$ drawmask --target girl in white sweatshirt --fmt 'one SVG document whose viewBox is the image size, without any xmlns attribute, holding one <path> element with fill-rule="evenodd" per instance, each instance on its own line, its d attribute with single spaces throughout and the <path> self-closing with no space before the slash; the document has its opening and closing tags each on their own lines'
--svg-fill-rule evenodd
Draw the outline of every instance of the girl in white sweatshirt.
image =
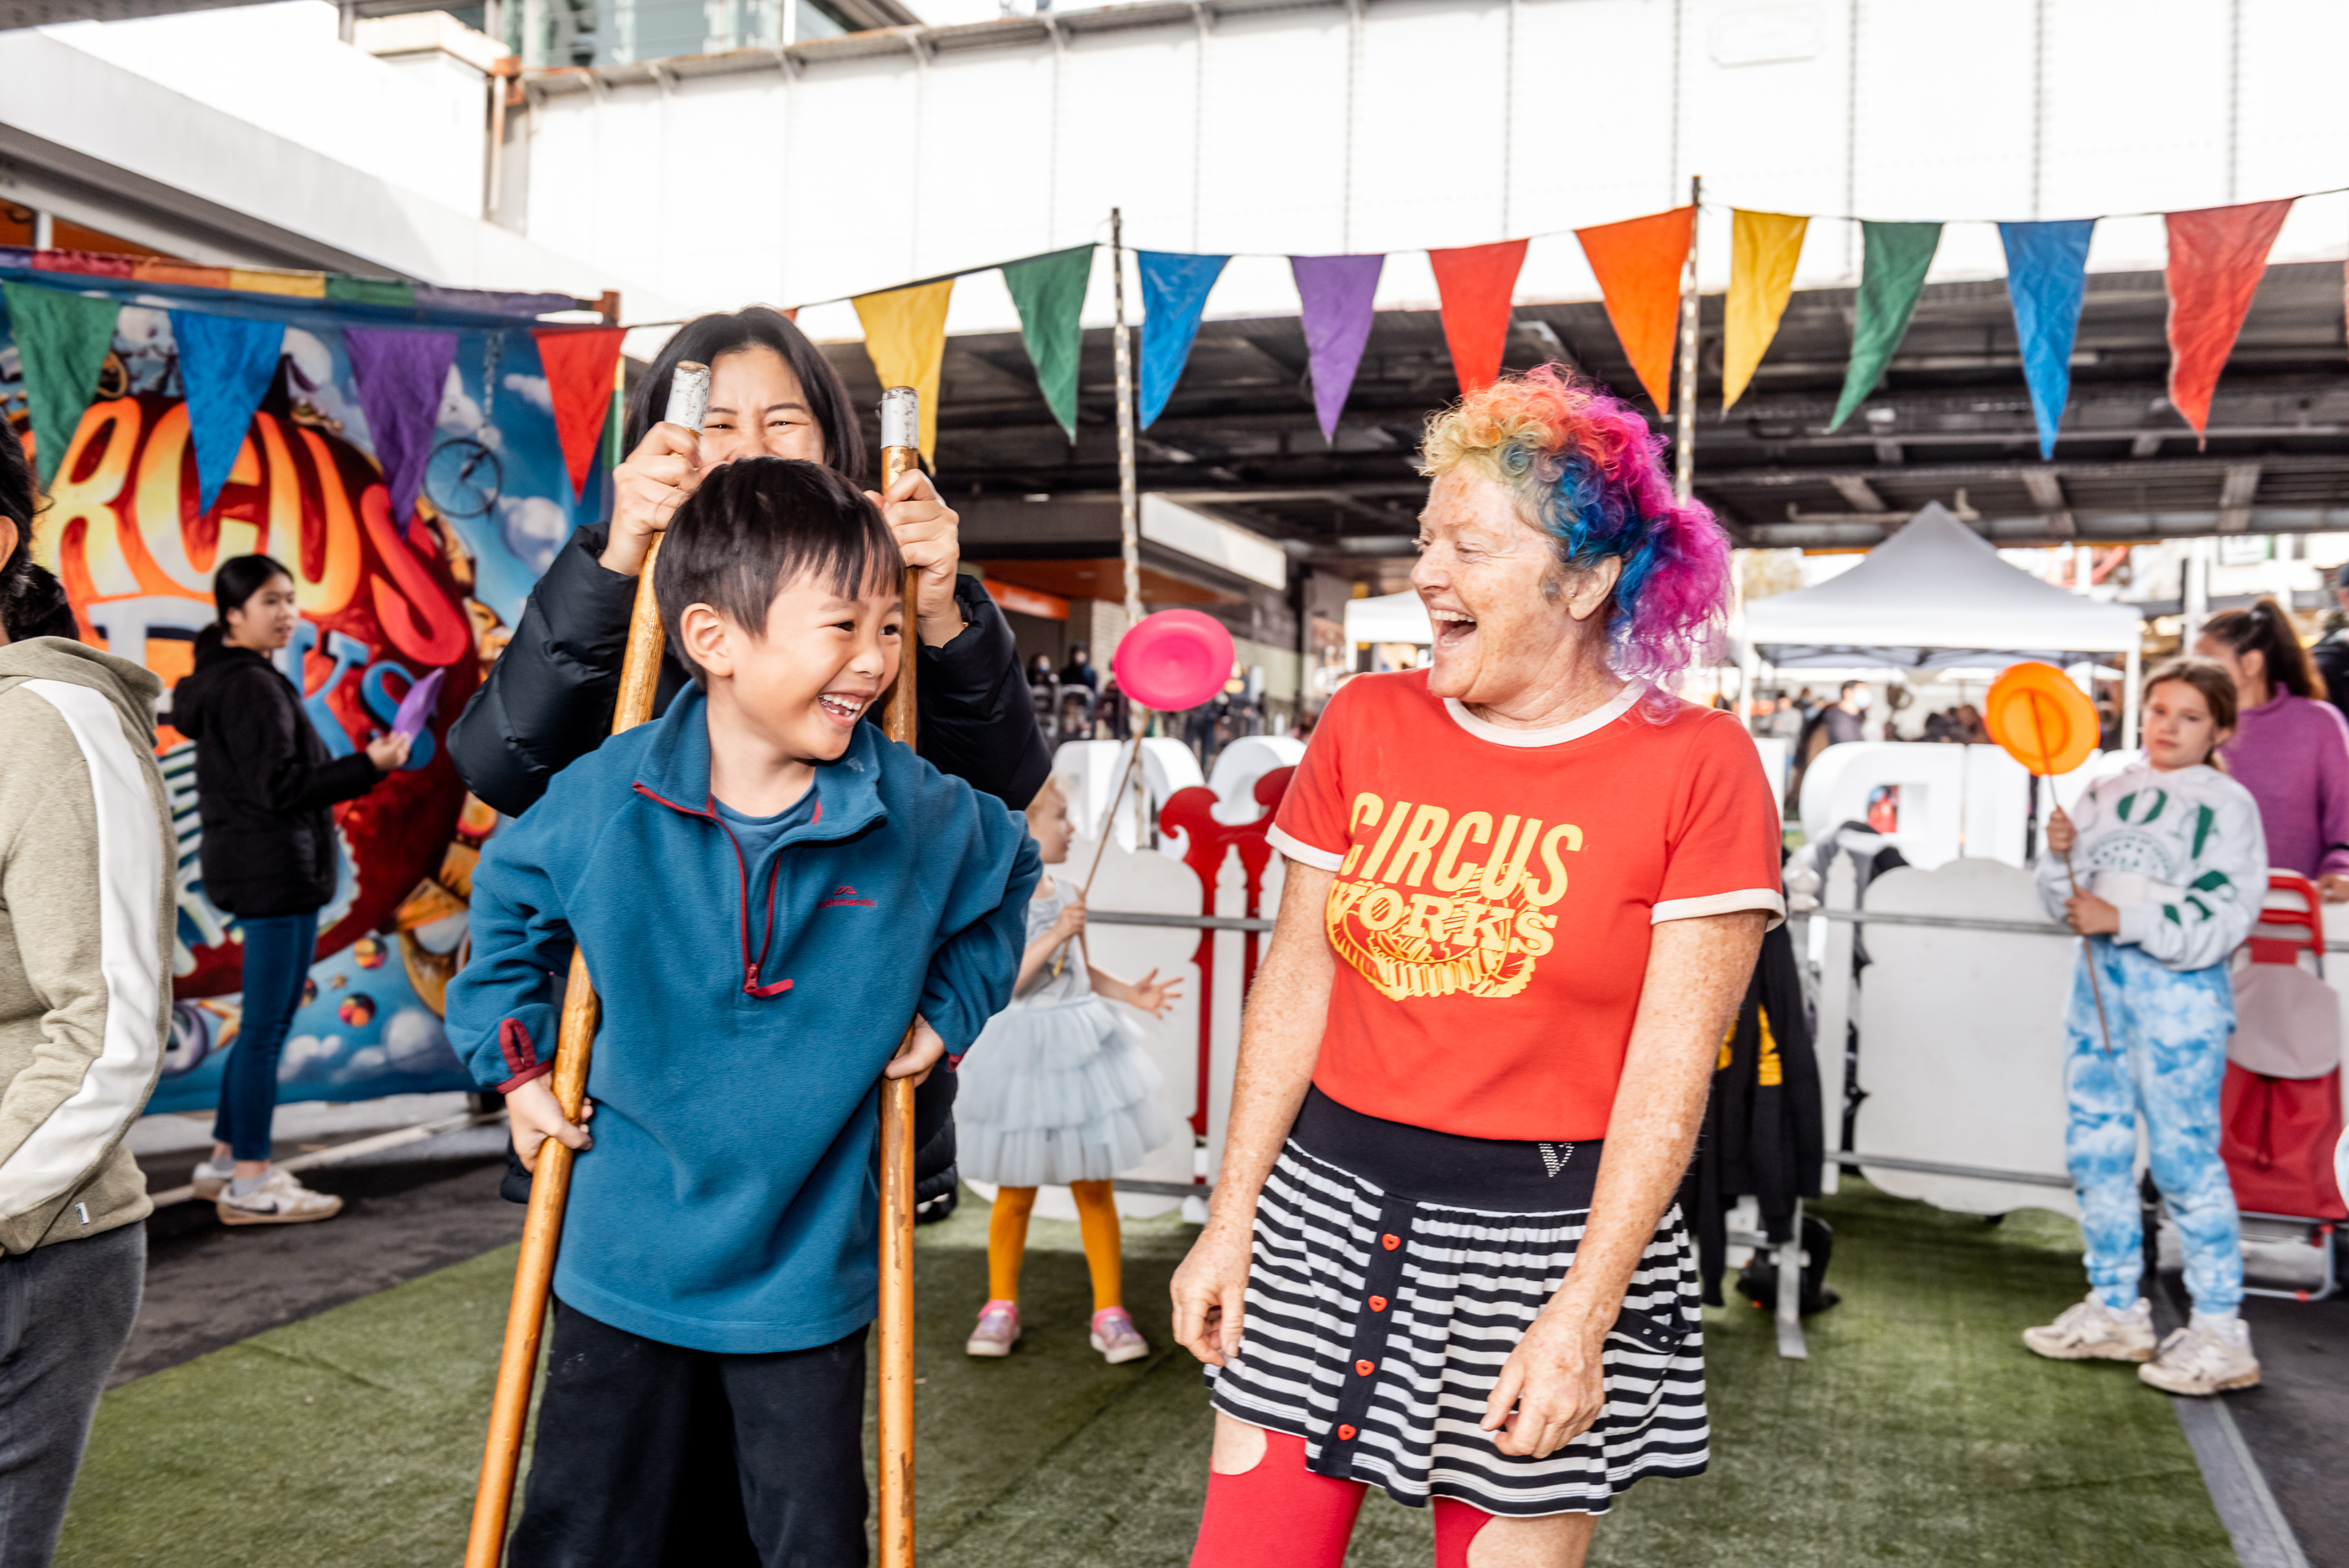
<svg viewBox="0 0 2349 1568">
<path fill-rule="evenodd" d="M 2089 787 L 2074 810 L 2051 815 L 2037 885 L 2046 910 L 2085 938 L 2067 1011 L 2067 1157 L 2081 1207 L 2091 1293 L 2048 1325 L 2024 1331 L 2025 1345 L 2044 1356 L 2136 1360 L 2143 1381 L 2175 1394 L 2203 1395 L 2257 1385 L 2261 1374 L 2238 1310 L 2243 1291 L 2238 1210 L 2219 1150 L 2220 1086 L 2235 1013 L 2228 960 L 2256 921 L 2267 885 L 2267 851 L 2259 807 L 2248 791 L 2210 764 L 2236 722 L 2235 687 L 2222 668 L 2203 660 L 2178 660 L 2154 672 L 2145 683 L 2143 754 L 2121 772 Z M 2133 1175 L 2140 1114 L 2149 1132 L 2152 1173 L 2182 1234 L 2193 1319 L 2156 1346 L 2147 1302 L 2138 1295 L 2142 1234 Z M 2100 986 L 2108 1051 L 2090 981 L 2091 965 Z"/>
</svg>

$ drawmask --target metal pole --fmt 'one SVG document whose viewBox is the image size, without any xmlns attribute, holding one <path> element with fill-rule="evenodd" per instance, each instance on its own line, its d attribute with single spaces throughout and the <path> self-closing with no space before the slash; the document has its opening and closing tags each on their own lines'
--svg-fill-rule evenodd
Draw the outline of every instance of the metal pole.
<svg viewBox="0 0 2349 1568">
<path fill-rule="evenodd" d="M 1699 307 L 1698 239 L 1701 227 L 1702 178 L 1692 175 L 1691 182 L 1692 228 L 1682 306 L 1681 348 L 1675 445 L 1676 470 L 1675 498 L 1685 504 L 1692 494 L 1694 465 L 1694 416 L 1697 399 L 1697 365 L 1700 314 Z"/>
<path fill-rule="evenodd" d="M 1126 320 L 1122 235 L 1122 209 L 1112 209 L 1114 328 L 1115 388 L 1119 449 L 1119 480 L 1124 605 L 1129 630 L 1142 617 L 1139 578 L 1136 438 L 1130 332 Z"/>
</svg>

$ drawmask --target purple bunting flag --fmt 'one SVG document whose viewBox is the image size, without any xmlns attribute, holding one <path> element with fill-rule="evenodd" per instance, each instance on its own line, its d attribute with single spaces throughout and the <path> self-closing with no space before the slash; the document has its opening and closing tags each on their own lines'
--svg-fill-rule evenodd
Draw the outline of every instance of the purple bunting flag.
<svg viewBox="0 0 2349 1568">
<path fill-rule="evenodd" d="M 446 383 L 454 360 L 457 340 L 455 333 L 346 327 L 343 335 L 378 463 L 383 470 L 394 516 L 404 526 L 409 524 L 429 452 Z"/>
<path fill-rule="evenodd" d="M 1302 301 L 1302 325 L 1308 345 L 1316 410 L 1326 439 L 1334 446 L 1334 432 L 1367 343 L 1373 319 L 1373 303 L 1384 254 L 1290 256 L 1292 273 Z"/>
</svg>

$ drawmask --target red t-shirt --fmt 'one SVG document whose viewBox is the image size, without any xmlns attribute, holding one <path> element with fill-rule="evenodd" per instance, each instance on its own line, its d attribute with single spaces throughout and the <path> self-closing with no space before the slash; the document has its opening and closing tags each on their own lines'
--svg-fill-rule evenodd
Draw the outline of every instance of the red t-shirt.
<svg viewBox="0 0 2349 1568">
<path fill-rule="evenodd" d="M 1684 704 L 1662 724 L 1633 711 L 1640 685 L 1580 721 L 1542 732 L 1499 729 L 1429 693 L 1426 670 L 1350 680 L 1327 706 L 1268 836 L 1288 857 L 1337 874 L 1325 904 L 1325 930 L 1339 958 L 1314 1083 L 1335 1101 L 1363 1114 L 1468 1137 L 1578 1142 L 1605 1136 L 1645 973 L 1653 923 L 1754 908 L 1782 915 L 1779 816 L 1754 745 L 1733 715 Z"/>
</svg>

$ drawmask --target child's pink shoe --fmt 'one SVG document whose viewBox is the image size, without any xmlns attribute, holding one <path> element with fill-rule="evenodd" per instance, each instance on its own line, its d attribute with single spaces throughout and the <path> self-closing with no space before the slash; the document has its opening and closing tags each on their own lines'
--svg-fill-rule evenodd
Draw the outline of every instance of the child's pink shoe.
<svg viewBox="0 0 2349 1568">
<path fill-rule="evenodd" d="M 977 1326 L 966 1345 L 967 1354 L 974 1357 L 999 1358 L 1008 1356 L 1020 1335 L 1018 1304 L 1013 1300 L 991 1299 L 983 1306 Z"/>
<path fill-rule="evenodd" d="M 1096 1311 L 1092 1319 L 1091 1342 L 1092 1348 L 1102 1354 L 1107 1364 L 1115 1365 L 1141 1358 L 1149 1355 L 1149 1346 L 1133 1324 L 1125 1308 L 1114 1307 Z"/>
</svg>

